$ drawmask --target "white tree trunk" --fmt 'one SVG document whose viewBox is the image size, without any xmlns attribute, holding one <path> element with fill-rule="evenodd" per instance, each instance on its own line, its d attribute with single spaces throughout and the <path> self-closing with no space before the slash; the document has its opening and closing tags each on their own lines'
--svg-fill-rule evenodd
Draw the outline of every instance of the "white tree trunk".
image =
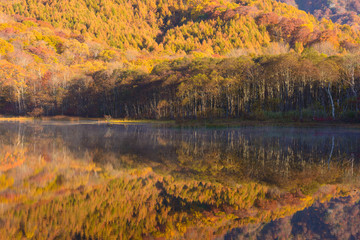
<svg viewBox="0 0 360 240">
<path fill-rule="evenodd" d="M 327 92 L 329 96 L 332 109 L 332 118 L 335 119 L 335 110 L 333 98 L 332 96 L 330 86 L 331 88 L 331 84 L 329 83 L 327 88 Z"/>
</svg>

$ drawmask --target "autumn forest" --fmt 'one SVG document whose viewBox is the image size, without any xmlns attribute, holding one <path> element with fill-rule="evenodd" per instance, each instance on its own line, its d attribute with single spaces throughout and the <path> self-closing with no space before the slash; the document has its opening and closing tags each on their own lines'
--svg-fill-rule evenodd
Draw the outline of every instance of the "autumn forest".
<svg viewBox="0 0 360 240">
<path fill-rule="evenodd" d="M 0 240 L 17 239 L 227 239 L 360 239 L 360 56 L 360 0 L 0 0 Z"/>
<path fill-rule="evenodd" d="M 8 115 L 48 116 L 57 115 L 92 117 L 112 116 L 118 118 L 151 119 L 237 118 L 254 119 L 283 118 L 295 120 L 310 119 L 338 119 L 355 121 L 359 119 L 360 64 L 358 55 L 360 43 L 359 33 L 355 25 L 348 25 L 317 18 L 290 5 L 270 0 L 222 1 L 145 1 L 92 1 L 88 0 L 74 1 L 19 1 L 0 2 L 2 12 L 0 23 L 0 113 Z"/>
</svg>

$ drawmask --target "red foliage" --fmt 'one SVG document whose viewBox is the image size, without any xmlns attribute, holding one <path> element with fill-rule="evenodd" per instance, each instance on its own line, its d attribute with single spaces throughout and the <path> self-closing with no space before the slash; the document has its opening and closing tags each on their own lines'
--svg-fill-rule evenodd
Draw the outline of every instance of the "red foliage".
<svg viewBox="0 0 360 240">
<path fill-rule="evenodd" d="M 38 23 L 40 27 L 45 27 L 50 29 L 54 29 L 54 28 L 50 23 L 39 20 L 37 20 L 36 23 Z"/>
<path fill-rule="evenodd" d="M 25 17 L 18 14 L 16 14 L 12 16 L 15 20 L 15 21 L 19 22 L 28 21 L 38 22 L 37 21 L 35 18 L 29 17 Z"/>
<path fill-rule="evenodd" d="M 282 34 L 284 38 L 291 38 L 292 36 L 295 31 L 296 30 L 301 27 L 302 24 L 304 24 L 304 21 L 300 19 L 296 19 L 292 18 L 290 19 L 286 18 L 282 18 L 279 23 L 278 25 L 279 25 L 282 31 Z"/>
<path fill-rule="evenodd" d="M 215 19 L 219 17 L 224 20 L 229 20 L 234 18 L 238 16 L 249 16 L 247 15 L 254 16 L 258 11 L 259 10 L 255 7 L 249 6 L 241 6 L 234 9 L 228 9 L 225 11 L 220 11 L 220 9 L 226 7 L 222 5 L 210 5 L 205 7 L 202 11 L 205 14 L 210 18 Z"/>
<path fill-rule="evenodd" d="M 20 31 L 13 29 L 15 28 L 8 27 L 10 28 L 6 28 L 2 30 L 0 30 L 0 33 L 7 35 L 10 35 L 18 33 Z"/>
<path fill-rule="evenodd" d="M 263 14 L 256 19 L 257 24 L 260 25 L 261 25 L 278 24 L 280 21 L 280 16 L 277 15 L 277 14 L 270 12 L 272 13 L 269 13 Z"/>
<path fill-rule="evenodd" d="M 35 47 L 33 46 L 29 46 L 27 49 L 29 52 L 35 55 L 36 55 L 45 61 L 45 62 L 49 60 L 50 58 L 51 52 L 50 54 L 49 50 L 40 46 Z"/>
<path fill-rule="evenodd" d="M 67 34 L 62 31 L 57 31 L 56 30 L 55 35 L 62 38 L 66 38 L 69 36 Z"/>
<path fill-rule="evenodd" d="M 222 18 L 225 20 L 229 20 L 233 18 L 238 15 L 241 16 L 250 16 L 254 15 L 258 12 L 257 8 L 250 6 L 241 6 L 234 9 L 229 9 L 224 13 Z"/>
<path fill-rule="evenodd" d="M 43 89 L 47 88 L 51 79 L 51 78 L 53 74 L 54 73 L 47 71 L 49 72 L 47 72 L 42 76 L 41 83 Z"/>
<path fill-rule="evenodd" d="M 309 28 L 305 27 L 299 27 L 295 32 L 293 35 L 293 41 L 294 43 L 297 42 L 307 43 L 309 41 L 309 37 L 311 33 Z"/>
<path fill-rule="evenodd" d="M 318 40 L 321 42 L 328 42 L 326 41 L 333 42 L 337 42 L 337 37 L 335 31 L 331 30 L 327 30 L 323 31 L 320 35 Z"/>
</svg>

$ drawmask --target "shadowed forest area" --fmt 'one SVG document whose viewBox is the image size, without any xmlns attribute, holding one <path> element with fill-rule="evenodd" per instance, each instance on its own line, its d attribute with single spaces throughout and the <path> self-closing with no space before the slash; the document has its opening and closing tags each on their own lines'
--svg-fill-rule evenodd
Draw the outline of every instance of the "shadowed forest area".
<svg viewBox="0 0 360 240">
<path fill-rule="evenodd" d="M 301 55 L 294 53 L 285 54 L 277 56 L 265 56 L 253 58 L 246 57 L 219 59 L 210 58 L 192 59 L 187 58 L 164 62 L 155 66 L 150 73 L 139 70 L 115 70 L 110 75 L 108 71 L 98 71 L 86 79 L 80 78 L 68 82 L 64 88 L 60 85 L 52 91 L 48 88 L 29 86 L 24 83 L 20 92 L 16 92 L 12 86 L 4 87 L 2 91 L 2 114 L 9 114 L 55 115 L 62 114 L 89 117 L 99 117 L 107 115 L 118 118 L 155 119 L 235 118 L 252 119 L 262 120 L 267 119 L 312 120 L 334 120 L 359 121 L 360 100 L 359 96 L 360 82 L 360 72 L 359 57 L 355 55 L 327 57 L 309 49 Z M 1 70 L 4 76 L 9 73 L 4 66 Z M 36 104 L 33 96 L 40 96 Z M 41 97 L 46 97 L 48 101 L 41 101 Z M 10 80 L 11 75 L 6 78 Z"/>
<path fill-rule="evenodd" d="M 204 118 L 252 118 L 256 119 L 279 118 L 285 117 L 293 120 L 312 119 L 343 119 L 355 121 L 359 119 L 360 99 L 358 95 L 360 86 L 359 75 L 359 56 L 333 57 L 325 57 L 313 51 L 308 51 L 302 55 L 294 54 L 287 54 L 276 56 L 266 56 L 255 58 L 246 57 L 222 59 L 211 59 L 207 58 L 191 60 L 185 59 L 172 61 L 156 65 L 150 74 L 137 71 L 116 71 L 111 75 L 100 72 L 93 75 L 93 84 L 85 88 L 82 81 L 78 80 L 75 86 L 70 86 L 69 93 L 65 98 L 69 104 L 64 106 L 70 115 L 93 116 L 111 115 L 115 117 L 163 119 Z"/>
</svg>

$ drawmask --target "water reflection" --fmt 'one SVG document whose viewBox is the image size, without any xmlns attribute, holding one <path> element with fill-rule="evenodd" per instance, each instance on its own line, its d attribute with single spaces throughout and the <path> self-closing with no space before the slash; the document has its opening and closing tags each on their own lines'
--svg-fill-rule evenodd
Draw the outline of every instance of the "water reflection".
<svg viewBox="0 0 360 240">
<path fill-rule="evenodd" d="M 41 155 L 48 161 L 52 161 L 60 155 L 64 158 L 73 158 L 89 160 L 101 165 L 111 164 L 114 168 L 135 167 L 139 164 L 153 167 L 160 170 L 166 170 L 174 173 L 181 172 L 185 174 L 186 170 L 192 170 L 196 173 L 215 170 L 230 175 L 237 175 L 241 172 L 241 177 L 249 177 L 261 180 L 265 174 L 269 172 L 283 176 L 288 176 L 293 171 L 300 171 L 314 165 L 322 166 L 324 171 L 332 165 L 351 167 L 350 175 L 354 173 L 354 168 L 360 155 L 360 132 L 352 130 L 331 129 L 274 128 L 268 127 L 212 130 L 157 128 L 146 125 L 114 125 L 110 127 L 106 125 L 72 124 L 41 124 L 23 123 L 17 124 L 1 123 L 0 128 L 0 142 L 2 146 L 14 146 L 19 149 L 27 148 L 27 154 Z M 132 160 L 128 162 L 124 156 L 131 156 Z M 234 166 L 239 172 L 232 174 Z"/>
<path fill-rule="evenodd" d="M 350 239 L 348 240 L 360 239 L 360 230 L 358 227 L 360 223 L 360 203 L 359 201 L 360 197 L 358 193 L 356 196 L 351 196 L 336 198 L 324 203 L 318 202 L 307 208 L 292 215 L 264 224 L 249 225 L 245 227 L 232 229 L 223 237 L 228 240 L 243 239 L 257 239 L 261 240 L 272 239 Z"/>
<path fill-rule="evenodd" d="M 103 195 L 112 199 L 115 193 L 120 194 L 114 204 L 119 204 L 121 197 L 126 196 L 134 201 L 144 204 L 133 208 L 143 213 L 130 212 L 125 217 L 146 219 L 148 225 L 139 230 L 123 229 L 123 238 L 127 239 L 132 234 L 139 234 L 141 238 L 145 236 L 159 236 L 172 238 L 168 228 L 184 238 L 202 237 L 198 228 L 188 226 L 201 226 L 203 234 L 229 237 L 240 236 L 245 230 L 239 226 L 254 222 L 264 222 L 281 217 L 287 217 L 310 206 L 315 199 L 328 199 L 348 194 L 350 188 L 356 187 L 359 181 L 360 131 L 351 129 L 254 127 L 226 129 L 180 129 L 148 125 L 118 125 L 94 124 L 90 122 L 73 123 L 45 122 L 10 123 L 2 122 L 0 126 L 0 211 L 12 215 L 12 209 L 25 206 L 25 215 L 35 211 L 38 217 L 44 214 L 41 209 L 30 205 L 42 201 L 50 201 L 51 209 L 59 209 L 64 215 L 63 220 L 73 214 L 82 214 L 74 202 L 70 201 L 73 210 L 66 215 L 67 208 L 56 202 L 59 196 L 65 196 L 64 201 L 69 201 L 66 196 L 77 193 L 75 199 L 85 206 L 87 200 L 98 201 L 111 206 L 110 200 L 99 199 L 99 194 L 92 195 L 88 192 L 100 186 Z M 35 216 L 31 221 L 20 220 L 0 219 L 0 223 L 9 220 L 14 234 L 26 235 L 25 222 L 31 225 L 37 221 Z M 98 235 L 86 235 L 82 229 L 87 224 L 84 218 L 84 224 L 79 220 L 73 224 L 78 224 L 80 230 L 63 234 L 79 238 L 92 238 Z M 39 230 L 29 231 L 35 236 L 49 238 L 53 235 L 41 235 Z M 121 179 L 114 183 L 118 188 L 107 187 L 111 179 Z M 337 187 L 327 187 L 345 183 L 352 186 L 345 189 Z M 149 200 L 140 192 L 143 187 L 148 188 Z M 101 236 L 115 237 L 118 233 L 110 231 Z M 111 224 L 106 217 L 101 224 Z M 152 204 L 153 211 L 150 215 L 148 204 Z M 116 219 L 125 218 L 122 212 Z M 79 197 L 84 193 L 89 195 L 84 198 Z M 159 220 L 160 214 L 165 220 Z M 153 217 L 158 220 L 148 220 Z"/>
</svg>

